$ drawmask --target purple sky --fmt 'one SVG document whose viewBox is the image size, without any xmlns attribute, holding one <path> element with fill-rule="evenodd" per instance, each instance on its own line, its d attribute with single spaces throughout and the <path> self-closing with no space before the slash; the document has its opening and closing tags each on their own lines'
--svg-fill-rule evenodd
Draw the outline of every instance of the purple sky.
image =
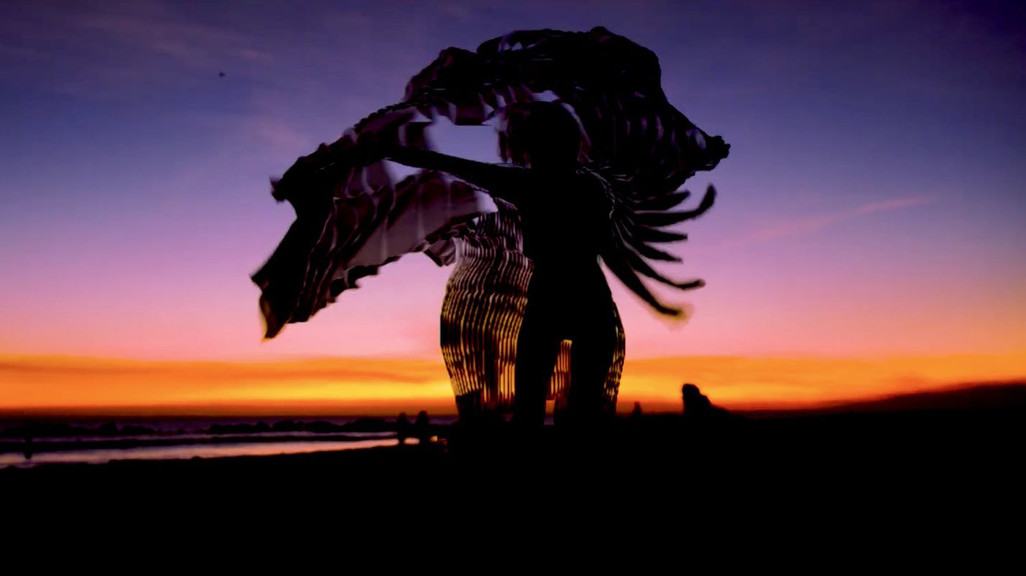
<svg viewBox="0 0 1026 576">
<path fill-rule="evenodd" d="M 415 254 L 389 266 L 307 324 L 290 326 L 273 342 L 261 344 L 256 288 L 247 277 L 269 255 L 294 217 L 290 207 L 272 202 L 267 179 L 377 108 L 398 101 L 406 81 L 449 45 L 468 48 L 515 29 L 550 28 L 585 30 L 600 24 L 653 50 L 660 57 L 666 96 L 696 124 L 731 143 L 731 157 L 687 183 L 694 190 L 715 182 L 720 201 L 703 219 L 685 226 L 692 240 L 675 248 L 686 262 L 667 269 L 673 276 L 706 278 L 707 289 L 662 297 L 695 306 L 687 326 L 668 326 L 612 281 L 627 327 L 628 355 L 994 353 L 1026 351 L 1026 108 L 1026 5 L 1020 2 L 383 2 L 6 2 L 0 5 L 0 206 L 0 353 L 65 354 L 155 358 L 404 355 L 438 358 L 438 314 L 448 271 Z M 439 135 L 447 152 L 494 160 L 494 134 L 487 128 L 460 128 Z"/>
</svg>

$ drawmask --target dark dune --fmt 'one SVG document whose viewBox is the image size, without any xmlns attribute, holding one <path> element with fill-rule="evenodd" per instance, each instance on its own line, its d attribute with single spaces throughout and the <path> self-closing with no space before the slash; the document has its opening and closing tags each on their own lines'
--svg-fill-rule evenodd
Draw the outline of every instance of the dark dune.
<svg viewBox="0 0 1026 576">
<path fill-rule="evenodd" d="M 879 400 L 846 404 L 841 409 L 858 412 L 908 412 L 928 410 L 970 410 L 993 409 L 1019 409 L 1026 408 L 1026 383 L 990 383 L 986 384 L 962 385 L 943 390 L 899 395 Z"/>
<path fill-rule="evenodd" d="M 756 418 L 767 417 L 787 417 L 799 415 L 857 413 L 947 411 L 1021 409 L 1026 408 L 1026 383 L 1015 382 L 968 383 L 955 385 L 944 389 L 924 392 L 900 394 L 874 400 L 845 402 L 812 409 L 786 410 L 754 410 L 740 412 L 747 416 Z"/>
</svg>

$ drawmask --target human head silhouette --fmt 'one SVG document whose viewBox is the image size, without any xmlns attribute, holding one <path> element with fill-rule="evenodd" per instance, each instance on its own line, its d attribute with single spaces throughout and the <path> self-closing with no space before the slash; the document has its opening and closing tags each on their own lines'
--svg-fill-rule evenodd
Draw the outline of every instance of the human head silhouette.
<svg viewBox="0 0 1026 576">
<path fill-rule="evenodd" d="M 509 106 L 504 113 L 504 126 L 500 129 L 499 142 L 500 155 L 503 159 L 522 166 L 544 169 L 559 169 L 570 168 L 576 165 L 582 152 L 583 139 L 580 126 L 572 114 L 559 102 L 536 101 L 527 103 L 516 103 Z"/>
</svg>

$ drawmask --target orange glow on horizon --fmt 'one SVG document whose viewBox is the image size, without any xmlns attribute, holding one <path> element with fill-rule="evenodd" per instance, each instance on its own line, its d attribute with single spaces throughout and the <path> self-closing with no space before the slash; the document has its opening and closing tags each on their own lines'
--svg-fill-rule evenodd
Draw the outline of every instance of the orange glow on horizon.
<svg viewBox="0 0 1026 576">
<path fill-rule="evenodd" d="M 426 409 L 436 414 L 454 414 L 455 407 L 445 367 L 439 362 L 408 359 L 324 359 L 281 362 L 158 362 L 45 356 L 0 356 L 0 412 L 9 414 L 52 413 L 111 415 L 392 415 Z M 641 359 L 627 362 L 621 387 L 619 409 L 628 412 L 639 401 L 647 411 L 677 411 L 680 406 L 680 384 L 694 382 L 714 403 L 733 409 L 801 409 L 945 388 L 958 384 L 1026 380 L 1026 354 L 1010 355 L 876 358 L 872 359 L 704 357 Z"/>
</svg>

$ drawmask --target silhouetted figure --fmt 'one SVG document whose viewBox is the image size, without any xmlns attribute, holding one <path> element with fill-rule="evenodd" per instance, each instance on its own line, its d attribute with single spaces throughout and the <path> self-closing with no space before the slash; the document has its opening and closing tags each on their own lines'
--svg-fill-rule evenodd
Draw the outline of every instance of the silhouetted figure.
<svg viewBox="0 0 1026 576">
<path fill-rule="evenodd" d="M 430 443 L 432 437 L 429 418 L 426 411 L 422 410 L 418 414 L 413 425 L 415 438 L 416 436 L 421 446 Z"/>
<path fill-rule="evenodd" d="M 701 393 L 699 389 L 695 384 L 687 383 L 682 386 L 683 413 L 686 418 L 705 419 L 725 416 L 729 413 L 722 408 L 713 405 L 707 396 Z"/>
<path fill-rule="evenodd" d="M 405 412 L 401 412 L 396 420 L 396 432 L 399 445 L 405 445 L 407 438 L 409 438 L 411 430 L 411 424 L 407 415 Z"/>
<path fill-rule="evenodd" d="M 521 216 L 525 254 L 533 263 L 526 307 L 518 336 L 515 375 L 514 423 L 526 428 L 540 427 L 544 422 L 547 388 L 563 339 L 572 341 L 570 381 L 565 421 L 573 425 L 595 424 L 601 416 L 603 388 L 616 345 L 616 325 L 611 294 L 599 264 L 599 256 L 611 241 L 611 202 L 607 185 L 600 175 L 582 168 L 578 161 L 581 150 L 581 132 L 572 115 L 556 102 L 533 102 L 519 107 L 528 113 L 511 116 L 507 144 L 517 165 L 486 164 L 415 148 L 399 148 L 388 152 L 388 156 L 399 163 L 447 172 L 487 190 L 490 194 L 514 204 Z"/>
<path fill-rule="evenodd" d="M 596 257 L 631 291 L 660 313 L 682 317 L 683 308 L 661 303 L 642 281 L 642 277 L 682 290 L 702 287 L 701 280 L 674 281 L 653 268 L 652 263 L 681 260 L 660 246 L 687 238 L 675 226 L 705 213 L 715 202 L 711 185 L 695 209 L 678 209 L 691 195 L 680 187 L 694 172 L 713 169 L 730 151 L 722 138 L 705 133 L 668 102 L 661 88 L 659 60 L 650 50 L 598 26 L 588 31 L 520 30 L 483 42 L 476 51 L 448 48 L 409 81 L 402 100 L 368 115 L 336 140 L 299 159 L 271 186 L 274 199 L 291 203 L 297 218 L 270 258 L 251 278 L 260 288 L 266 338 L 274 338 L 287 323 L 303 322 L 374 271 L 408 253 L 425 253 L 441 266 L 456 263 L 459 243 L 472 245 L 478 232 L 488 235 L 479 188 L 513 205 L 523 224 L 523 248 L 502 240 L 499 252 L 532 259 L 532 277 L 492 257 L 493 265 L 469 266 L 453 276 L 459 290 L 447 290 L 447 305 L 457 313 L 442 313 L 442 346 L 461 417 L 482 411 L 507 411 L 512 403 L 516 423 L 537 428 L 544 420 L 546 395 L 552 394 L 556 424 L 593 422 L 614 413 L 623 357 L 623 334 Z M 432 153 L 425 129 L 444 118 L 459 126 L 481 126 L 501 114 L 513 128 L 500 129 L 500 152 L 515 167 L 476 163 Z M 383 156 L 423 169 L 397 182 L 392 179 Z M 605 368 L 605 383 L 596 402 L 596 373 Z M 619 330 L 610 362 L 610 324 Z M 388 154 L 382 147 L 402 147 L 406 158 Z M 509 362 L 515 339 L 524 358 Z M 507 301 L 496 307 L 492 297 L 504 295 Z M 551 122 L 539 119 L 547 106 Z M 552 374 L 548 391 L 542 379 Z"/>
<path fill-rule="evenodd" d="M 643 416 L 643 412 L 642 407 L 640 402 L 635 402 L 631 415 L 631 418 L 636 420 L 641 418 Z"/>
</svg>

